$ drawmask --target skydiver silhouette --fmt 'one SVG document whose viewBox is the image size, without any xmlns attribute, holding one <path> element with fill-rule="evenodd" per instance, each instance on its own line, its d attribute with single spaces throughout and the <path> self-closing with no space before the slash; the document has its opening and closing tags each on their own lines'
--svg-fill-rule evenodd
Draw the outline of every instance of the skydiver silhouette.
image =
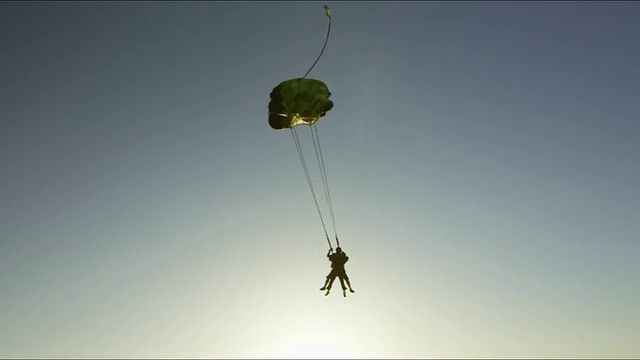
<svg viewBox="0 0 640 360">
<path fill-rule="evenodd" d="M 338 277 L 340 281 L 343 292 L 343 296 L 346 297 L 346 292 L 345 281 L 351 293 L 355 292 L 352 288 L 344 267 L 349 258 L 346 253 L 344 253 L 340 247 L 337 247 L 334 254 L 331 247 L 327 254 L 327 258 L 331 261 L 331 266 L 332 270 L 330 272 L 326 277 L 323 287 L 319 289 L 322 291 L 326 290 L 325 296 L 329 295 L 332 285 L 336 277 Z"/>
</svg>

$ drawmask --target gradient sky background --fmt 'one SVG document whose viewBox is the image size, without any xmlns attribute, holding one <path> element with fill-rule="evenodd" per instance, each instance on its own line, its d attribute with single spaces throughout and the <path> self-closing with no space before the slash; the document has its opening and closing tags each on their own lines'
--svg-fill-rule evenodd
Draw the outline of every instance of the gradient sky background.
<svg viewBox="0 0 640 360">
<path fill-rule="evenodd" d="M 0 357 L 284 357 L 288 356 L 395 357 L 640 357 L 640 165 L 640 47 L 640 2 L 329 2 L 334 20 L 326 52 L 309 76 L 327 82 L 336 107 L 317 123 L 342 247 L 352 259 L 346 266 L 356 293 L 344 299 L 338 290 L 326 298 L 318 289 L 329 269 L 326 241 L 289 130 L 274 131 L 267 124 L 269 91 L 283 80 L 302 76 L 319 54 L 328 22 L 318 2 L 1 2 L 0 15 Z M 303 144 L 311 144 L 306 127 L 301 128 Z"/>
</svg>

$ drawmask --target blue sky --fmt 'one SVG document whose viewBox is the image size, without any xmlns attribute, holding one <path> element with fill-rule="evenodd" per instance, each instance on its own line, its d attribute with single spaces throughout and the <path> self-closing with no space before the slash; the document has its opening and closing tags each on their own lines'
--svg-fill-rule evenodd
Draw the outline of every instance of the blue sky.
<svg viewBox="0 0 640 360">
<path fill-rule="evenodd" d="M 319 2 L 1 2 L 0 11 L 0 283 L 0 357 L 453 357 L 638 357 L 640 353 L 640 269 L 636 261 L 640 248 L 640 139 L 639 4 L 635 2 L 329 2 L 333 17 L 331 37 L 323 56 L 309 76 L 326 82 L 336 106 L 317 123 L 341 245 L 351 258 L 346 267 L 356 293 L 343 298 L 338 290 L 326 297 L 318 290 L 329 268 L 325 237 L 289 130 L 273 131 L 266 122 L 270 90 L 282 81 L 303 75 L 319 54 L 328 24 Z M 306 151 L 312 151 L 310 134 L 304 126 L 298 128 Z"/>
</svg>

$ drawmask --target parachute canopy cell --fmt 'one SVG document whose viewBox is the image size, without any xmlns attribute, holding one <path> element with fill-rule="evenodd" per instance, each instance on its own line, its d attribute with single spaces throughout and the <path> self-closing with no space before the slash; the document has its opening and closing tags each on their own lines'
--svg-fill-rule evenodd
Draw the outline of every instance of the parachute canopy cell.
<svg viewBox="0 0 640 360">
<path fill-rule="evenodd" d="M 331 94 L 326 84 L 320 80 L 305 78 L 294 78 L 282 82 L 272 90 L 268 107 L 269 113 L 269 124 L 273 129 L 278 130 L 289 128 L 304 124 L 311 125 L 333 108 L 333 103 L 329 98 Z"/>
</svg>

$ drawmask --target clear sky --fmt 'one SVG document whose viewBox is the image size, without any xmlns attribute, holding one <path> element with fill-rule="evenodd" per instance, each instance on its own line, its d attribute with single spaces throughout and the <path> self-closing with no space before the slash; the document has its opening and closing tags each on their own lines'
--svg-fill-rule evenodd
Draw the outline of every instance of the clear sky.
<svg viewBox="0 0 640 360">
<path fill-rule="evenodd" d="M 289 130 L 273 131 L 266 122 L 270 90 L 282 81 L 303 75 L 321 50 L 328 23 L 321 2 L 0 2 L 0 357 L 378 357 L 640 357 L 640 162 L 640 2 L 329 2 L 333 17 L 331 36 L 323 56 L 309 76 L 326 82 L 335 106 L 317 123 L 341 245 L 351 258 L 346 268 L 356 292 L 344 298 L 338 290 L 325 297 L 319 289 L 329 269 L 326 240 Z M 298 128 L 304 145 L 311 144 L 306 125 Z"/>
</svg>

